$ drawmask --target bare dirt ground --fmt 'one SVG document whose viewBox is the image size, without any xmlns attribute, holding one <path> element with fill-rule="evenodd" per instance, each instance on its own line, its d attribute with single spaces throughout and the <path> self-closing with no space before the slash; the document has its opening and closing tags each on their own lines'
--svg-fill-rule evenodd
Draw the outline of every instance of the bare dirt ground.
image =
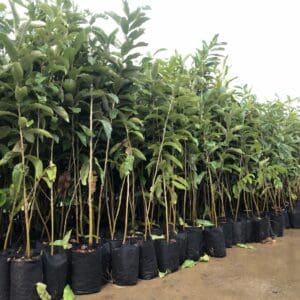
<svg viewBox="0 0 300 300">
<path fill-rule="evenodd" d="M 119 299 L 126 300 L 132 300 L 137 299 L 150 300 L 161 299 L 159 300 L 178 299 L 186 300 L 193 299 L 206 299 L 210 300 L 219 299 L 253 299 L 257 300 L 264 299 L 300 299 L 300 230 L 290 229 L 285 231 L 285 236 L 277 239 L 275 243 L 269 244 L 253 244 L 255 250 L 243 249 L 235 247 L 227 250 L 227 257 L 219 259 L 212 257 L 208 263 L 200 263 L 193 268 L 180 270 L 161 279 L 159 278 L 148 281 L 139 281 L 136 286 L 126 287 L 121 287 L 111 284 L 106 285 L 99 294 L 77 297 L 78 300 L 94 300 L 98 299 L 115 300 Z"/>
</svg>

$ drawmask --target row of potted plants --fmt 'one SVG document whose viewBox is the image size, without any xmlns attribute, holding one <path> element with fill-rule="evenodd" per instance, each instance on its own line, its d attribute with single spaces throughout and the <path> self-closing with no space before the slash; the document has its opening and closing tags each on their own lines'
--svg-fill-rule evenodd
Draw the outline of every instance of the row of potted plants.
<svg viewBox="0 0 300 300">
<path fill-rule="evenodd" d="M 236 245 L 247 247 L 246 243 L 261 242 L 270 237 L 283 236 L 284 228 L 291 228 L 290 219 L 297 215 L 288 215 L 284 213 L 279 216 L 274 214 L 267 215 L 262 218 L 250 218 L 242 217 L 237 221 L 220 219 L 220 226 L 216 227 L 209 223 L 205 223 L 206 227 L 185 225 L 179 227 L 175 233 L 170 227 L 170 240 L 167 241 L 161 228 L 156 228 L 157 235 L 149 236 L 146 240 L 142 232 L 136 232 L 134 236 L 129 236 L 124 244 L 121 239 L 112 240 L 104 237 L 101 244 L 90 248 L 84 248 L 74 240 L 70 239 L 70 231 L 63 240 L 55 241 L 54 255 L 50 254 L 49 244 L 45 243 L 36 248 L 31 260 L 23 261 L 21 253 L 15 253 L 11 250 L 1 254 L 0 265 L 0 299 L 40 299 L 44 299 L 37 291 L 36 284 L 42 282 L 46 283 L 46 292 L 53 299 L 62 299 L 65 288 L 69 283 L 75 294 L 87 294 L 99 292 L 104 284 L 111 281 L 118 285 L 135 285 L 139 279 L 148 280 L 167 273 L 177 271 L 181 265 L 193 266 L 192 261 L 196 262 L 204 258 L 205 253 L 213 257 L 226 257 L 226 249 Z"/>
<path fill-rule="evenodd" d="M 79 10 L 71 0 L 44 1 L 10 0 L 8 6 L 0 4 L 0 221 L 1 267 L 6 275 L 10 264 L 10 276 L 1 276 L 0 285 L 8 292 L 10 284 L 5 280 L 11 279 L 11 299 L 25 299 L 38 297 L 33 286 L 44 279 L 53 298 L 60 297 L 65 282 L 69 282 L 76 293 L 95 292 L 101 287 L 101 258 L 113 272 L 115 280 L 122 283 L 128 269 L 133 269 L 131 283 L 137 278 L 137 260 L 145 273 L 154 274 L 155 261 L 149 268 L 147 255 L 159 251 L 156 262 L 162 271 L 177 269 L 177 259 L 168 259 L 180 249 L 180 263 L 189 251 L 189 242 L 198 246 L 204 238 L 209 255 L 224 255 L 224 243 L 228 246 L 236 241 L 261 240 L 269 231 L 269 224 L 281 224 L 282 215 L 289 219 L 294 227 L 299 227 L 298 199 L 300 194 L 300 117 L 296 99 L 278 100 L 261 103 L 247 86 L 233 86 L 234 79 L 229 77 L 223 42 L 216 36 L 209 42 L 203 42 L 193 55 L 184 57 L 177 53 L 166 59 L 160 51 L 152 55 L 144 55 L 140 49 L 148 44 L 141 41 L 149 7 L 142 7 L 132 10 L 124 0 L 121 16 L 114 12 L 96 13 Z M 164 239 L 150 242 L 148 238 L 156 234 L 156 224 L 162 224 Z M 143 232 L 143 241 L 137 251 L 131 238 L 139 231 Z M 116 29 L 109 32 L 104 30 L 106 19 L 114 20 Z M 188 257 L 201 255 L 203 250 L 193 247 Z M 40 252 L 44 241 L 48 247 L 38 260 L 35 254 Z M 190 230 L 197 226 L 205 226 L 210 222 L 213 228 Z M 68 230 L 72 230 L 72 252 L 69 244 Z M 280 235 L 281 225 L 272 227 L 275 234 Z M 186 231 L 174 234 L 179 225 L 185 227 Z M 220 244 L 213 244 L 214 236 L 222 238 Z M 250 230 L 254 225 L 256 234 L 254 239 Z M 58 278 L 61 285 L 52 287 Z M 63 251 L 55 245 L 70 248 Z M 130 259 L 123 261 L 129 255 Z"/>
</svg>

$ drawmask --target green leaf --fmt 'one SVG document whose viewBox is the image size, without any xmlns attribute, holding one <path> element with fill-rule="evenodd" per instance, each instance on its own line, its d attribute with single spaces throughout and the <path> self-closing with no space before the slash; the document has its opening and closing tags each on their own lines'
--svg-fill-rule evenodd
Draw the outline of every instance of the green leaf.
<svg viewBox="0 0 300 300">
<path fill-rule="evenodd" d="M 0 129 L 0 139 L 2 139 L 6 137 L 10 134 L 11 130 L 12 130 L 11 127 L 7 126 L 1 126 Z"/>
<path fill-rule="evenodd" d="M 186 190 L 187 189 L 186 186 L 185 186 L 178 182 L 174 180 L 172 180 L 172 184 L 177 188 L 181 190 Z"/>
<path fill-rule="evenodd" d="M 63 240 L 66 244 L 69 243 L 69 242 L 71 238 L 72 229 L 68 231 L 63 238 Z"/>
<path fill-rule="evenodd" d="M 1 117 L 5 116 L 3 117 L 8 116 L 17 117 L 18 119 L 18 115 L 15 114 L 7 111 L 0 111 L 0 117 Z"/>
<path fill-rule="evenodd" d="M 8 151 L 8 153 L 7 151 L 1 159 L 0 162 L 0 166 L 2 166 L 8 163 L 10 160 L 19 155 L 19 153 L 12 151 Z"/>
<path fill-rule="evenodd" d="M 112 93 L 108 93 L 107 95 L 110 99 L 114 101 L 115 104 L 118 104 L 119 103 L 119 99 L 118 96 Z"/>
<path fill-rule="evenodd" d="M 77 114 L 81 112 L 81 108 L 79 107 L 69 107 L 72 111 L 73 113 Z"/>
<path fill-rule="evenodd" d="M 29 133 L 35 134 L 39 136 L 48 138 L 53 139 L 53 138 L 52 134 L 47 131 L 48 130 L 37 128 L 31 128 L 26 131 Z"/>
<path fill-rule="evenodd" d="M 208 255 L 206 253 L 205 255 L 200 257 L 199 260 L 199 262 L 209 262 L 210 259 Z"/>
<path fill-rule="evenodd" d="M 0 189 L 0 207 L 3 207 L 5 204 L 6 206 L 6 204 L 8 200 L 7 189 Z"/>
<path fill-rule="evenodd" d="M 17 84 L 21 84 L 23 79 L 24 73 L 23 69 L 20 63 L 19 62 L 15 62 L 14 64 L 13 62 L 12 70 L 12 74 L 14 79 Z"/>
<path fill-rule="evenodd" d="M 180 143 L 168 141 L 166 143 L 165 141 L 163 145 L 164 147 L 167 146 L 171 147 L 176 150 L 180 153 L 182 152 L 182 147 Z"/>
<path fill-rule="evenodd" d="M 119 170 L 121 179 L 122 179 L 130 174 L 130 173 L 133 169 L 134 157 L 133 155 L 127 155 L 125 160 L 121 165 Z"/>
<path fill-rule="evenodd" d="M 105 120 L 103 120 L 103 119 L 99 121 L 102 123 L 107 139 L 110 139 L 111 138 L 112 128 L 111 123 L 109 121 Z"/>
<path fill-rule="evenodd" d="M 104 175 L 105 177 L 104 171 L 101 166 L 97 158 L 95 156 L 94 160 L 97 172 L 99 177 L 102 184 L 104 183 Z"/>
<path fill-rule="evenodd" d="M 142 160 L 146 161 L 146 157 L 145 156 L 140 150 L 136 148 L 132 148 L 132 152 L 134 156 Z"/>
<path fill-rule="evenodd" d="M 54 106 L 53 109 L 57 114 L 58 115 L 64 120 L 69 123 L 69 116 L 65 109 L 61 106 Z"/>
<path fill-rule="evenodd" d="M 167 268 L 166 272 L 159 272 L 159 278 L 163 278 L 172 272 L 168 269 Z"/>
<path fill-rule="evenodd" d="M 201 173 L 196 175 L 194 180 L 195 186 L 196 187 L 198 185 L 200 185 L 203 179 L 206 174 L 206 171 L 202 171 Z"/>
<path fill-rule="evenodd" d="M 35 122 L 32 120 L 28 120 L 27 118 L 23 117 L 19 117 L 18 124 L 21 128 L 31 127 L 30 126 Z"/>
<path fill-rule="evenodd" d="M 75 296 L 70 286 L 69 285 L 65 285 L 67 286 L 64 288 L 63 296 L 63 300 L 75 300 Z"/>
<path fill-rule="evenodd" d="M 24 174 L 24 172 L 23 168 L 22 163 L 18 163 L 20 164 L 15 165 L 12 173 L 12 181 L 14 190 L 14 194 L 16 197 L 20 191 Z"/>
<path fill-rule="evenodd" d="M 12 61 L 16 61 L 18 57 L 18 53 L 12 42 L 8 37 L 8 36 L 3 33 L 0 33 L 0 43 L 5 47 L 6 51 L 10 57 L 10 58 Z"/>
<path fill-rule="evenodd" d="M 120 142 L 116 144 L 111 148 L 111 149 L 109 153 L 111 155 L 117 151 L 123 144 L 124 143 Z"/>
<path fill-rule="evenodd" d="M 31 104 L 21 111 L 24 112 L 22 113 L 34 110 L 41 110 L 45 115 L 49 116 L 53 116 L 54 112 L 53 111 L 49 106 L 39 103 L 35 103 Z"/>
<path fill-rule="evenodd" d="M 129 28 L 129 24 L 127 20 L 125 19 L 127 18 L 122 17 L 121 20 L 121 26 L 122 30 L 125 35 L 128 33 Z"/>
<path fill-rule="evenodd" d="M 29 132 L 26 130 L 23 132 L 25 140 L 30 143 L 33 144 L 35 140 L 34 134 Z"/>
<path fill-rule="evenodd" d="M 84 125 L 79 124 L 85 135 L 89 137 L 92 137 L 93 135 L 92 131 L 86 126 Z"/>
<path fill-rule="evenodd" d="M 43 165 L 41 160 L 36 157 L 31 155 L 28 155 L 24 157 L 29 160 L 33 165 L 35 169 L 35 177 L 36 179 L 40 179 L 42 177 L 43 173 Z"/>
<path fill-rule="evenodd" d="M 28 90 L 26 86 L 21 87 L 17 85 L 16 84 L 15 91 L 15 98 L 19 103 L 23 101 L 24 99 L 28 94 Z"/>
<path fill-rule="evenodd" d="M 140 141 L 144 141 L 144 137 L 142 133 L 139 131 L 130 131 L 130 133 L 132 133 L 137 136 Z"/>
<path fill-rule="evenodd" d="M 203 219 L 196 219 L 196 222 L 197 226 L 201 226 L 208 227 L 213 226 L 215 225 L 211 222 L 207 220 Z"/>
<path fill-rule="evenodd" d="M 182 269 L 187 268 L 191 268 L 195 266 L 196 264 L 197 266 L 197 262 L 193 260 L 189 259 L 187 259 L 182 263 L 181 267 Z"/>
<path fill-rule="evenodd" d="M 176 166 L 182 170 L 183 169 L 183 165 L 182 164 L 175 156 L 168 153 L 164 153 L 163 155 L 166 160 L 169 160 L 173 162 Z"/>
<path fill-rule="evenodd" d="M 230 147 L 230 148 L 227 149 L 227 151 L 236 153 L 241 155 L 245 154 L 243 150 L 242 149 Z"/>
<path fill-rule="evenodd" d="M 253 250 L 256 248 L 254 246 L 246 244 L 238 243 L 236 246 L 240 248 L 246 249 L 250 249 Z"/>
<path fill-rule="evenodd" d="M 37 294 L 38 294 L 40 299 L 43 300 L 50 300 L 52 299 L 50 295 L 47 290 L 47 285 L 43 283 L 39 282 L 37 283 L 36 284 L 36 288 Z"/>
<path fill-rule="evenodd" d="M 57 173 L 57 166 L 52 162 L 50 162 L 49 166 L 45 169 L 45 173 L 50 182 L 54 183 L 56 179 Z"/>
<path fill-rule="evenodd" d="M 3 11 L 5 11 L 6 7 L 7 6 L 3 3 L 0 3 L 0 9 L 1 13 Z"/>
<path fill-rule="evenodd" d="M 151 234 L 151 239 L 153 240 L 164 239 L 165 237 L 165 235 L 155 235 Z"/>
<path fill-rule="evenodd" d="M 83 186 L 87 185 L 87 181 L 89 173 L 89 161 L 87 158 L 84 163 L 82 165 L 80 171 L 80 179 L 82 183 Z"/>
<path fill-rule="evenodd" d="M 184 221 L 182 217 L 179 217 L 179 222 L 180 226 L 188 227 L 190 226 L 186 223 Z"/>
<path fill-rule="evenodd" d="M 82 133 L 82 132 L 77 131 L 75 132 L 82 144 L 86 147 L 87 145 L 87 136 Z"/>
<path fill-rule="evenodd" d="M 56 246 L 60 246 L 64 248 L 65 250 L 70 249 L 72 248 L 72 244 L 69 243 L 71 236 L 72 230 L 69 230 L 63 238 L 62 240 L 57 240 L 53 242 L 53 245 Z M 49 244 L 52 245 L 52 243 Z"/>
</svg>

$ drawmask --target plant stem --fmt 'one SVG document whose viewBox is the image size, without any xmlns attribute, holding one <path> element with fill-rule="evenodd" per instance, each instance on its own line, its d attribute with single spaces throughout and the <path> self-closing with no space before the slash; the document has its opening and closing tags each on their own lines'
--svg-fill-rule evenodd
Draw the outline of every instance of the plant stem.
<svg viewBox="0 0 300 300">
<path fill-rule="evenodd" d="M 105 184 L 106 176 L 108 161 L 109 149 L 110 143 L 110 139 L 108 139 L 106 145 L 105 157 L 103 175 L 103 182 L 101 182 L 100 190 L 98 200 L 98 209 L 97 222 L 96 229 L 97 243 L 99 243 L 100 235 L 100 228 L 101 212 L 102 200 L 103 192 Z"/>
<path fill-rule="evenodd" d="M 89 234 L 88 243 L 90 247 L 93 245 L 93 229 L 94 225 L 93 220 L 94 219 L 93 212 L 93 195 L 92 191 L 93 179 L 93 97 L 91 94 L 90 101 L 90 106 L 89 127 L 90 133 L 91 135 L 89 141 L 89 165 L 88 186 L 88 197 L 89 217 Z M 93 87 L 91 84 L 91 88 L 90 91 L 92 92 L 93 91 Z"/>
<path fill-rule="evenodd" d="M 128 225 L 128 211 L 129 201 L 130 185 L 129 176 L 131 175 L 127 175 L 127 179 L 126 182 L 127 180 L 127 185 L 126 200 L 125 217 L 124 231 L 123 240 L 123 244 L 125 244 L 127 235 Z"/>
<path fill-rule="evenodd" d="M 166 240 L 169 244 L 169 224 L 168 219 L 169 221 L 168 208 L 168 204 L 167 197 L 166 186 L 164 173 L 164 171 L 162 175 L 163 177 L 163 188 L 164 196 L 165 212 L 166 229 Z"/>
<path fill-rule="evenodd" d="M 30 258 L 30 254 L 31 250 L 30 245 L 30 230 L 29 209 L 29 205 L 27 195 L 26 186 L 25 165 L 25 153 L 24 146 L 23 131 L 20 123 L 19 127 L 20 145 L 21 154 L 21 158 L 23 175 L 23 197 L 24 205 L 25 221 L 26 241 L 26 249 L 25 254 L 27 258 Z M 21 111 L 19 103 L 18 105 L 18 112 L 19 120 L 21 117 Z"/>
<path fill-rule="evenodd" d="M 55 225 L 54 216 L 54 195 L 53 182 L 51 182 L 50 194 L 50 198 L 51 214 L 51 251 L 50 249 L 52 257 L 54 254 L 54 229 Z M 50 165 L 54 164 L 53 163 L 53 154 L 54 140 L 52 140 L 51 147 L 50 161 Z"/>
</svg>

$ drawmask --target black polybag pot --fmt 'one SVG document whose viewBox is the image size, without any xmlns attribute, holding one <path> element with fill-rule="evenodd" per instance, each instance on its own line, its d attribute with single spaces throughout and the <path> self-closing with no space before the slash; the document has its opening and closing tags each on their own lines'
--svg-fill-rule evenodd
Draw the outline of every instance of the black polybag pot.
<svg viewBox="0 0 300 300">
<path fill-rule="evenodd" d="M 153 279 L 151 278 L 157 277 L 158 273 L 158 268 L 156 256 L 155 249 L 153 241 L 149 239 L 140 243 L 139 250 L 139 278 L 146 280 Z"/>
<path fill-rule="evenodd" d="M 235 245 L 239 243 L 246 243 L 247 241 L 247 222 L 245 219 L 241 219 L 243 220 L 233 222 L 232 227 L 233 225 L 233 245 Z"/>
<path fill-rule="evenodd" d="M 102 264 L 102 283 L 104 284 L 110 281 L 111 280 L 112 262 L 112 250 L 117 248 L 121 246 L 122 244 L 122 240 L 116 239 L 118 240 L 104 239 L 104 242 L 101 248 L 102 258 L 101 262 Z"/>
<path fill-rule="evenodd" d="M 186 257 L 187 241 L 187 232 L 180 232 L 176 234 L 174 234 L 172 235 L 172 239 L 176 240 L 177 244 L 178 244 L 179 258 L 179 264 L 181 264 L 185 261 Z"/>
<path fill-rule="evenodd" d="M 67 284 L 71 285 L 72 281 L 72 250 L 70 249 L 66 249 L 65 251 L 67 258 Z"/>
<path fill-rule="evenodd" d="M 207 227 L 204 231 L 205 247 L 206 251 L 209 256 L 216 257 L 225 257 L 226 253 L 225 240 L 223 231 L 221 227 Z"/>
<path fill-rule="evenodd" d="M 288 212 L 285 208 L 285 210 L 283 210 L 284 222 L 284 227 L 287 229 L 291 227 L 289 216 Z"/>
<path fill-rule="evenodd" d="M 36 284 L 39 282 L 43 282 L 43 278 L 42 263 L 40 256 L 39 256 L 28 259 L 22 259 L 24 258 L 16 259 L 12 259 L 10 269 L 10 300 L 38 300 L 39 297 L 36 291 Z"/>
<path fill-rule="evenodd" d="M 55 249 L 54 255 L 51 255 L 48 250 L 44 251 L 42 256 L 43 266 L 44 282 L 47 286 L 47 290 L 51 296 L 53 300 L 58 300 L 62 299 L 64 288 L 67 283 L 68 263 L 67 255 L 63 249 Z"/>
<path fill-rule="evenodd" d="M 270 236 L 269 223 L 269 218 L 267 217 L 263 217 L 265 218 L 255 219 L 253 221 L 253 225 L 254 241 L 257 242 L 261 242 Z"/>
<path fill-rule="evenodd" d="M 222 226 L 223 231 L 225 240 L 225 244 L 226 248 L 231 248 L 233 243 L 233 228 L 232 223 L 231 221 L 227 221 L 229 222 L 221 223 L 220 226 Z"/>
<path fill-rule="evenodd" d="M 72 284 L 71 282 L 73 292 L 78 295 L 96 293 L 100 291 L 102 284 L 102 279 L 101 256 L 101 248 L 94 249 L 81 250 L 73 249 L 72 252 Z"/>
<path fill-rule="evenodd" d="M 107 283 L 110 279 L 111 265 L 111 253 L 110 244 L 109 242 L 105 242 L 102 246 L 101 249 L 101 253 L 102 257 L 101 261 L 102 265 L 102 284 L 103 284 Z"/>
<path fill-rule="evenodd" d="M 292 229 L 293 228 L 300 228 L 300 208 L 298 207 L 294 208 L 292 208 L 289 212 L 290 221 Z"/>
<path fill-rule="evenodd" d="M 176 240 L 171 240 L 168 242 L 164 239 L 159 239 L 154 241 L 156 242 L 154 243 L 155 247 L 157 260 L 158 264 L 158 268 L 160 272 L 165 272 L 168 270 L 172 272 L 178 270 L 179 266 L 179 249 Z"/>
<path fill-rule="evenodd" d="M 118 285 L 124 286 L 125 285 L 134 285 L 138 282 L 139 268 L 139 247 L 136 245 L 124 244 L 118 248 L 112 249 L 112 274 L 113 282 Z"/>
<path fill-rule="evenodd" d="M 271 226 L 274 234 L 279 237 L 282 237 L 284 234 L 284 215 L 280 213 L 281 214 L 271 214 L 270 219 Z"/>
<path fill-rule="evenodd" d="M 10 278 L 10 272 L 9 274 L 10 268 L 10 264 L 9 257 L 8 253 L 2 252 L 0 254 L 0 300 L 9 300 L 9 296 Z"/>
<path fill-rule="evenodd" d="M 203 232 L 202 228 L 198 227 L 187 227 L 186 229 L 187 237 L 186 256 L 187 259 L 190 259 L 196 261 L 203 255 L 204 251 L 203 246 L 204 248 L 203 236 Z"/>
<path fill-rule="evenodd" d="M 245 242 L 249 243 L 254 242 L 255 239 L 254 234 L 254 220 L 252 219 L 247 218 L 245 221 L 246 233 L 246 238 Z"/>
</svg>

